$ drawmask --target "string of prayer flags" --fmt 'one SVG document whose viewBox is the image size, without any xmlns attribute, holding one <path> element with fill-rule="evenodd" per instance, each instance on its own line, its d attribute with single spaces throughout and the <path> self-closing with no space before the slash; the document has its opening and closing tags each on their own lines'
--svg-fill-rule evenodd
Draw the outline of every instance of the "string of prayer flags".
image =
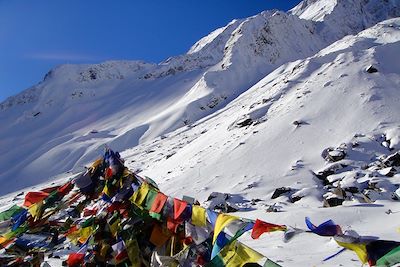
<svg viewBox="0 0 400 267">
<path fill-rule="evenodd" d="M 284 225 L 278 225 L 265 222 L 258 219 L 257 219 L 254 224 L 251 236 L 254 239 L 258 239 L 262 234 L 266 232 L 281 231 L 286 231 L 287 229 L 288 228 Z"/>
<path fill-rule="evenodd" d="M 342 231 L 339 225 L 337 225 L 331 220 L 329 220 L 323 223 L 318 226 L 313 225 L 310 220 L 307 216 L 305 219 L 306 224 L 309 229 L 309 230 L 318 235 L 323 236 L 333 236 L 342 234 Z"/>
<path fill-rule="evenodd" d="M 27 263 L 31 256 L 27 254 L 37 250 L 55 255 L 60 248 L 71 247 L 72 254 L 64 258 L 69 266 L 81 266 L 85 264 L 110 265 L 140 267 L 145 263 L 181 265 L 212 266 L 242 266 L 246 264 L 258 265 L 262 259 L 266 260 L 263 267 L 280 267 L 278 264 L 239 242 L 238 238 L 251 229 L 251 238 L 258 239 L 264 232 L 283 231 L 286 242 L 296 234 L 307 231 L 289 226 L 269 223 L 258 219 L 254 221 L 224 213 L 219 213 L 209 208 L 201 207 L 195 199 L 186 196 L 182 199 L 173 198 L 160 192 L 155 182 L 149 178 L 143 178 L 124 167 L 119 155 L 108 148 L 103 158 L 96 161 L 87 171 L 76 178 L 62 185 L 49 188 L 27 194 L 25 200 L 28 209 L 14 206 L 0 213 L 0 245 L 15 254 L 12 260 L 6 260 L 6 264 L 17 260 L 22 264 Z M 389 266 L 400 262 L 400 242 L 380 240 L 366 240 L 343 235 L 340 226 L 329 220 L 317 226 L 311 223 L 310 218 L 305 218 L 306 225 L 312 233 L 322 236 L 333 237 L 340 246 L 354 251 L 363 263 Z M 70 243 L 81 246 L 78 252 Z M 0 265 L 4 264 L 0 258 Z"/>
</svg>

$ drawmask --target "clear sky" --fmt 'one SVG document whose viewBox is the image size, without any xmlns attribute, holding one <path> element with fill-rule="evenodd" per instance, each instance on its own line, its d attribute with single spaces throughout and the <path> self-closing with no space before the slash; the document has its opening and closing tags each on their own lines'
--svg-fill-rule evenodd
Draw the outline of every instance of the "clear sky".
<svg viewBox="0 0 400 267">
<path fill-rule="evenodd" d="M 153 62 L 159 62 L 171 56 L 183 54 L 198 40 L 217 28 L 225 25 L 235 18 L 244 18 L 268 9 L 288 10 L 296 5 L 301 0 L 57 0 L 0 0 L 0 101 L 25 89 L 39 82 L 48 71 L 55 66 L 66 63 L 94 63 L 114 59 L 137 59 Z"/>
</svg>

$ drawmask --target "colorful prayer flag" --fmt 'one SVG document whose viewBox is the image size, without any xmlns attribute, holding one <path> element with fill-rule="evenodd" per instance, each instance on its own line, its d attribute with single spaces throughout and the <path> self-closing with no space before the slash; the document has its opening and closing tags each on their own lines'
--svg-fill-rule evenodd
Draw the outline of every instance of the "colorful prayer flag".
<svg viewBox="0 0 400 267">
<path fill-rule="evenodd" d="M 284 231 L 288 228 L 284 225 L 278 225 L 265 222 L 258 219 L 257 219 L 253 227 L 252 234 L 251 232 L 251 237 L 254 239 L 258 239 L 262 234 L 266 232 L 280 231 Z"/>
</svg>

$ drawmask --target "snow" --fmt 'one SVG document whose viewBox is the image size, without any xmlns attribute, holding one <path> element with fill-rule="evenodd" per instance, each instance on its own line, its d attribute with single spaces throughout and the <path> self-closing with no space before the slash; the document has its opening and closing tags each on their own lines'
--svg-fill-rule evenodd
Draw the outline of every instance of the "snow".
<svg viewBox="0 0 400 267">
<path fill-rule="evenodd" d="M 400 18 L 386 19 L 400 16 L 399 1 L 308 0 L 301 3 L 290 12 L 268 11 L 246 19 L 236 20 L 204 37 L 191 48 L 187 54 L 171 58 L 158 64 L 135 61 L 113 61 L 90 65 L 63 65 L 49 72 L 42 82 L 0 104 L 0 178 L 1 210 L 22 200 L 24 195 L 16 196 L 21 191 L 27 192 L 53 182 L 57 183 L 69 178 L 98 157 L 105 145 L 120 151 L 128 168 L 155 179 L 164 193 L 178 197 L 192 196 L 204 204 L 212 192 L 228 193 L 239 210 L 236 215 L 304 229 L 304 217 L 309 216 L 316 225 L 330 218 L 347 230 L 356 230 L 358 234 L 400 241 L 400 236 L 394 234 L 399 226 L 398 202 L 390 197 L 399 188 L 400 178 L 397 167 L 385 166 L 384 159 L 399 150 L 400 130 Z M 360 266 L 355 254 L 347 251 L 327 262 L 321 260 L 341 250 L 333 239 L 304 233 L 298 234 L 288 242 L 283 242 L 282 233 L 272 233 L 254 241 L 248 234 L 241 238 L 248 245 L 284 266 Z M 347 193 L 343 205 L 323 209 L 323 197 L 337 197 L 341 188 Z M 291 191 L 275 199 L 270 198 L 278 187 L 290 187 Z M 327 186 L 316 176 L 329 170 L 333 172 L 325 178 L 331 185 Z M 326 162 L 324 155 L 328 147 L 332 158 L 346 157 L 335 162 Z M 368 65 L 377 68 L 376 74 L 365 71 Z M 267 212 L 271 206 L 278 208 L 279 212 Z"/>
</svg>

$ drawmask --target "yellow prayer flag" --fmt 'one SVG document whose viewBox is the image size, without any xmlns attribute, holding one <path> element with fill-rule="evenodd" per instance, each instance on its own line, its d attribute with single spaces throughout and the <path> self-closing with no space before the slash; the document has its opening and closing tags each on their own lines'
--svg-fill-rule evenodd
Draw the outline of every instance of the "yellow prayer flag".
<svg viewBox="0 0 400 267">
<path fill-rule="evenodd" d="M 341 246 L 347 249 L 349 249 L 355 252 L 359 258 L 362 263 L 365 264 L 368 260 L 367 252 L 366 248 L 366 244 L 358 243 L 347 243 L 336 240 L 337 243 Z"/>
<path fill-rule="evenodd" d="M 205 208 L 202 207 L 197 205 L 193 205 L 192 208 L 192 223 L 193 225 L 202 227 L 206 226 L 206 212 Z"/>
<path fill-rule="evenodd" d="M 136 190 L 130 199 L 131 201 L 132 202 L 138 206 L 141 207 L 149 191 L 149 186 L 147 183 L 143 183 L 139 188 L 137 191 Z"/>
<path fill-rule="evenodd" d="M 213 240 L 213 244 L 214 244 L 219 234 L 224 228 L 226 226 L 233 221 L 239 219 L 238 217 L 226 214 L 219 214 L 216 221 L 214 232 Z"/>
<path fill-rule="evenodd" d="M 256 263 L 261 260 L 264 256 L 256 251 L 242 244 L 236 240 L 221 250 L 219 256 L 224 263 L 226 267 L 240 267 L 247 263 Z"/>
<path fill-rule="evenodd" d="M 38 202 L 34 204 L 29 207 L 28 211 L 34 219 L 35 220 L 36 220 L 41 217 L 41 213 L 43 204 L 43 201 L 39 201 L 41 202 Z"/>
<path fill-rule="evenodd" d="M 79 242 L 84 243 L 86 242 L 88 238 L 92 235 L 93 231 L 93 226 L 87 226 L 89 227 L 81 228 L 79 231 Z"/>
<path fill-rule="evenodd" d="M 117 231 L 118 233 L 119 225 L 121 220 L 119 218 L 115 220 L 116 221 L 111 224 L 109 224 L 110 229 L 112 236 L 116 236 Z"/>
</svg>

